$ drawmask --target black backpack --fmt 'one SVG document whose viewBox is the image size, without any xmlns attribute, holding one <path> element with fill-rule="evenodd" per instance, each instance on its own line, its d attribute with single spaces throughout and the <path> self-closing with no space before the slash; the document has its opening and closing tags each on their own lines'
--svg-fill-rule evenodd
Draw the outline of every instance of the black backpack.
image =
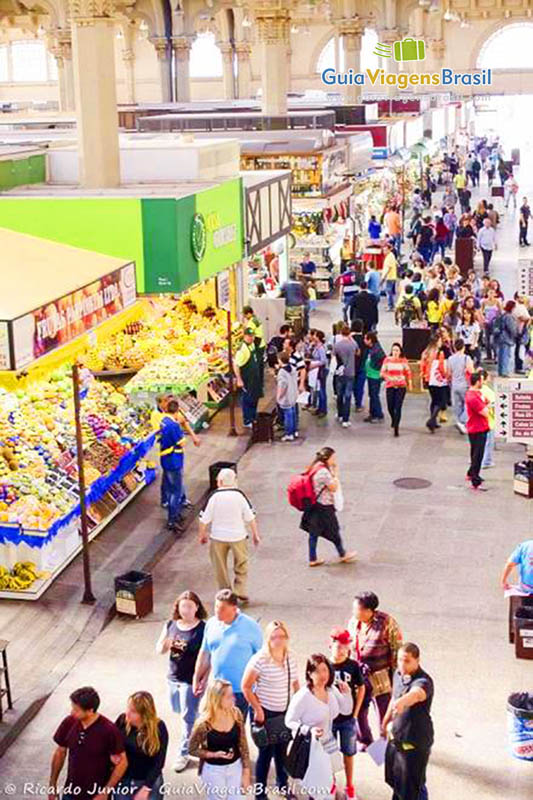
<svg viewBox="0 0 533 800">
<path fill-rule="evenodd" d="M 416 306 L 414 297 L 410 296 L 405 296 L 400 307 L 400 312 L 402 327 L 410 327 L 411 322 L 412 322 L 418 318 L 418 311 Z"/>
</svg>

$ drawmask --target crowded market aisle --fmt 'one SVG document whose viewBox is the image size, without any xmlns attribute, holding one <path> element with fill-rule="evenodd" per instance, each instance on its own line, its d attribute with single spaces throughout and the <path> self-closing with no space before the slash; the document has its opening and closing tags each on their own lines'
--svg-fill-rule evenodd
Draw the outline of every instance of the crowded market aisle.
<svg viewBox="0 0 533 800">
<path fill-rule="evenodd" d="M 427 395 L 407 395 L 400 439 L 393 439 L 388 425 L 364 425 L 360 415 L 352 416 L 353 426 L 346 432 L 334 419 L 332 398 L 329 415 L 324 421 L 305 416 L 300 443 L 255 446 L 239 461 L 239 483 L 255 505 L 262 542 L 251 558 L 249 613 L 263 626 L 275 618 L 287 622 L 302 679 L 305 660 L 311 652 L 326 652 L 331 626 L 347 624 L 354 594 L 368 589 L 378 593 L 381 609 L 394 615 L 406 638 L 421 646 L 423 666 L 435 680 L 434 718 L 436 738 L 428 773 L 428 788 L 432 800 L 466 797 L 485 800 L 508 797 L 524 800 L 531 794 L 528 764 L 511 760 L 506 749 L 505 711 L 508 694 L 528 688 L 529 663 L 515 660 L 507 639 L 507 608 L 499 588 L 499 574 L 512 548 L 531 531 L 532 514 L 528 501 L 512 494 L 512 467 L 524 450 L 518 446 L 497 447 L 495 468 L 485 475 L 490 492 L 478 496 L 465 487 L 464 474 L 468 459 L 468 443 L 449 422 L 433 439 L 423 426 L 427 411 Z M 3 759 L 2 770 L 5 780 L 47 782 L 54 730 L 68 711 L 68 696 L 74 688 L 93 682 L 102 696 L 102 712 L 113 720 L 123 709 L 127 696 L 139 688 L 151 691 L 172 735 L 165 776 L 175 791 L 198 780 L 192 764 L 179 777 L 170 770 L 177 750 L 178 725 L 167 704 L 166 659 L 155 654 L 155 643 L 176 596 L 185 588 L 196 591 L 212 611 L 215 586 L 206 550 L 198 544 L 195 525 L 167 552 L 154 569 L 155 613 L 141 621 L 114 619 L 75 666 Z M 358 551 L 358 562 L 348 565 L 328 565 L 312 571 L 307 567 L 307 537 L 299 528 L 299 515 L 286 504 L 286 488 L 291 476 L 308 465 L 319 448 L 329 445 L 337 451 L 346 504 L 340 520 L 346 547 Z M 502 221 L 492 271 L 510 295 L 516 282 L 516 222 L 511 211 Z M 367 800 L 385 800 L 391 796 L 382 773 L 363 752 L 356 757 L 355 780 L 358 796 Z M 339 316 L 338 301 L 327 301 L 312 318 L 312 324 L 327 330 Z M 399 334 L 382 304 L 379 331 L 385 350 Z M 393 486 L 399 477 L 419 477 L 432 482 L 428 488 L 410 492 Z M 321 539 L 318 553 L 330 557 L 330 545 Z"/>
</svg>

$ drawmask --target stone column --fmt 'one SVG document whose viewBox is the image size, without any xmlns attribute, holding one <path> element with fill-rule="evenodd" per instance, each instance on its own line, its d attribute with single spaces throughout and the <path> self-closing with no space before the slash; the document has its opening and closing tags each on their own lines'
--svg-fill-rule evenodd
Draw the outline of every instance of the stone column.
<svg viewBox="0 0 533 800">
<path fill-rule="evenodd" d="M 259 8 L 255 11 L 257 36 L 260 47 L 261 62 L 262 96 L 262 110 L 265 115 L 282 117 L 287 115 L 287 93 L 289 82 L 289 77 L 286 63 L 287 51 L 290 41 L 289 35 L 290 27 L 290 14 L 288 9 L 273 5 Z"/>
<path fill-rule="evenodd" d="M 174 101 L 188 103 L 191 97 L 190 90 L 190 81 L 189 64 L 191 44 L 190 40 L 186 36 L 172 37 L 172 49 L 174 57 Z"/>
<path fill-rule="evenodd" d="M 234 61 L 234 51 L 230 42 L 219 42 L 218 45 L 222 54 L 223 76 L 223 89 L 224 99 L 228 99 L 230 100 L 235 98 L 235 84 Z"/>
<path fill-rule="evenodd" d="M 111 0 L 70 0 L 70 10 L 72 30 L 72 45 L 78 140 L 80 185 L 87 188 L 116 187 L 120 182 L 120 169 L 114 47 L 115 32 L 114 7 Z"/>
<path fill-rule="evenodd" d="M 345 60 L 344 68 L 347 73 L 351 68 L 355 74 L 361 72 L 361 53 L 362 37 L 364 32 L 364 28 L 363 24 L 356 21 L 348 21 L 340 25 L 339 35 L 343 37 Z M 361 86 L 345 84 L 344 93 L 345 101 L 350 104 L 356 104 L 360 102 L 361 98 Z"/>
<path fill-rule="evenodd" d="M 246 99 L 251 98 L 252 90 L 251 55 L 251 45 L 247 42 L 240 42 L 235 44 L 235 49 L 237 60 L 237 87 L 239 99 Z"/>
<path fill-rule="evenodd" d="M 135 95 L 135 55 L 132 48 L 125 48 L 122 52 L 122 58 L 124 66 L 126 90 L 126 103 L 133 104 L 136 102 Z"/>
<path fill-rule="evenodd" d="M 171 103 L 171 96 L 170 63 L 170 55 L 168 43 L 165 37 L 154 37 L 150 39 L 156 50 L 160 75 L 161 99 L 161 103 Z"/>
<path fill-rule="evenodd" d="M 379 42 L 390 45 L 392 49 L 394 42 L 402 38 L 400 31 L 396 29 L 388 29 L 380 32 L 379 35 Z M 382 65 L 386 73 L 390 73 L 397 74 L 399 70 L 399 63 L 395 61 L 395 60 L 392 54 L 390 58 L 382 59 Z M 386 85 L 385 92 L 387 96 L 392 97 L 399 95 L 399 91 L 397 87 L 393 85 Z"/>
<path fill-rule="evenodd" d="M 434 72 L 438 72 L 442 69 L 445 50 L 445 43 L 443 39 L 430 39 L 428 43 L 428 57 L 426 61 L 427 65 L 427 71 Z"/>
<path fill-rule="evenodd" d="M 61 111 L 71 111 L 75 109 L 74 85 L 72 62 L 72 41 L 70 31 L 60 29 L 56 29 L 48 34 L 47 38 L 49 51 L 56 61 L 58 73 L 59 101 L 59 106 Z"/>
</svg>

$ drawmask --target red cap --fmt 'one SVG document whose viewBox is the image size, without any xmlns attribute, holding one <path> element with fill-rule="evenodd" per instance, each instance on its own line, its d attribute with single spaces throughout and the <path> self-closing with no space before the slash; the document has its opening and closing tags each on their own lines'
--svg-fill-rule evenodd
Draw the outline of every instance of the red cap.
<svg viewBox="0 0 533 800">
<path fill-rule="evenodd" d="M 349 645 L 352 640 L 349 631 L 345 629 L 340 626 L 336 626 L 331 630 L 330 635 L 331 639 L 338 642 L 342 645 Z"/>
</svg>

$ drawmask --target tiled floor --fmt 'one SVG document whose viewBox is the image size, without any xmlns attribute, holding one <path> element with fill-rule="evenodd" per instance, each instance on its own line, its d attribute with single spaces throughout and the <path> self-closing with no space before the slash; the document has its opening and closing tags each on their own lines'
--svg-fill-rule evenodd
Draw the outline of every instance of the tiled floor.
<svg viewBox="0 0 533 800">
<path fill-rule="evenodd" d="M 301 673 L 308 653 L 326 648 L 330 626 L 347 621 L 354 593 L 371 588 L 380 595 L 382 608 L 396 615 L 406 637 L 421 645 L 424 667 L 434 676 L 436 687 L 434 710 L 436 740 L 428 775 L 431 800 L 528 800 L 531 796 L 531 765 L 511 760 L 506 748 L 506 698 L 511 691 L 531 689 L 531 662 L 516 660 L 507 639 L 506 607 L 498 586 L 499 572 L 514 544 L 532 534 L 531 502 L 512 494 L 512 464 L 522 453 L 522 447 L 497 445 L 496 468 L 486 474 L 489 493 L 475 496 L 465 488 L 464 475 L 467 463 L 467 442 L 450 423 L 432 437 L 423 427 L 428 405 L 424 395 L 409 395 L 400 439 L 393 439 L 388 425 L 365 425 L 358 414 L 351 429 L 341 430 L 332 415 L 322 422 L 304 416 L 302 444 L 256 445 L 240 460 L 241 487 L 249 493 L 258 511 L 263 544 L 251 557 L 251 614 L 263 624 L 278 617 L 288 622 Z M 153 568 L 156 606 L 154 614 L 142 620 L 115 619 L 81 657 L 41 711 L 2 760 L 2 777 L 14 781 L 46 781 L 54 728 L 68 709 L 68 694 L 73 688 L 91 681 L 102 692 L 102 712 L 112 717 L 120 712 L 129 693 L 141 688 L 154 692 L 161 715 L 171 724 L 172 748 L 176 746 L 178 724 L 171 716 L 166 695 L 166 660 L 155 655 L 154 645 L 176 593 L 191 587 L 209 601 L 215 588 L 205 549 L 198 545 L 193 529 Z M 306 535 L 298 529 L 298 515 L 286 505 L 285 490 L 290 476 L 310 462 L 315 451 L 328 443 L 338 450 L 347 505 L 341 519 L 345 542 L 360 553 L 355 565 L 333 565 L 310 571 L 306 565 Z M 503 222 L 493 271 L 510 293 L 514 288 L 516 272 L 516 220 L 511 213 Z M 384 800 L 391 796 L 380 771 L 364 753 L 355 759 L 359 797 L 365 800 Z M 128 512 L 132 521 L 146 514 L 160 516 L 153 508 L 158 496 L 148 492 Z M 392 482 L 403 475 L 431 480 L 431 487 L 413 492 L 396 488 Z M 313 322 L 326 328 L 339 311 L 334 302 L 322 305 Z M 192 767 L 178 777 L 167 768 L 166 777 L 175 791 L 196 779 Z M 390 315 L 383 313 L 383 341 L 389 344 L 393 336 Z M 328 543 L 321 540 L 318 551 L 329 558 L 334 556 Z M 34 670 L 42 668 L 32 655 L 28 659 Z M 39 611 L 35 608 L 32 624 L 40 625 Z M 14 661 L 15 672 L 20 664 L 21 653 Z"/>
</svg>

